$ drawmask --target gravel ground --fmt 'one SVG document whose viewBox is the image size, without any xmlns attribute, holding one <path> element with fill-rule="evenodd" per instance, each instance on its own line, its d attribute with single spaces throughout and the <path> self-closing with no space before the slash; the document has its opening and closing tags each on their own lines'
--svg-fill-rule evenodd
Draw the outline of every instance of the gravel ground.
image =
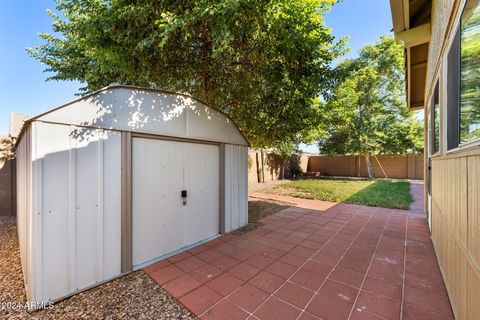
<svg viewBox="0 0 480 320">
<path fill-rule="evenodd" d="M 58 302 L 50 309 L 28 312 L 25 308 L 11 307 L 12 303 L 23 306 L 26 301 L 19 253 L 15 219 L 8 217 L 0 217 L 0 319 L 196 319 L 187 309 L 160 287 L 142 271 L 138 271 Z"/>
<path fill-rule="evenodd" d="M 234 234 L 239 235 L 245 233 L 258 227 L 264 225 L 259 221 L 265 217 L 276 213 L 288 208 L 292 206 L 292 204 L 276 201 L 270 200 L 266 200 L 254 198 L 249 198 L 248 203 L 248 219 L 249 223 L 245 226 L 232 232 Z"/>
</svg>

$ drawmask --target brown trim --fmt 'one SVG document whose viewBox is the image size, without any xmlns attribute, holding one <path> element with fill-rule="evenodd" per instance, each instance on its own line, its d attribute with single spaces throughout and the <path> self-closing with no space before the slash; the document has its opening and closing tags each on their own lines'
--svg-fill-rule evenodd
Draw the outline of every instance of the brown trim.
<svg viewBox="0 0 480 320">
<path fill-rule="evenodd" d="M 131 134 L 132 138 L 140 138 L 153 139 L 171 141 L 181 142 L 192 143 L 203 144 L 216 145 L 220 145 L 223 143 L 219 142 L 211 141 L 198 139 L 169 136 L 163 135 L 151 134 L 132 132 Z"/>
<path fill-rule="evenodd" d="M 179 93 L 165 90 L 161 90 L 136 86 L 124 85 L 110 85 L 101 89 L 88 93 L 81 97 L 70 101 L 66 103 L 46 111 L 37 115 L 31 117 L 25 120 L 21 130 L 17 137 L 17 142 L 20 140 L 23 134 L 25 124 L 30 122 L 34 120 L 38 120 L 38 118 L 65 107 L 77 102 L 81 101 L 105 91 L 123 88 L 124 89 L 149 91 L 152 92 L 168 94 L 173 95 L 177 95 L 192 99 L 224 115 L 228 119 L 230 120 L 244 139 L 248 147 L 252 146 L 246 137 L 235 122 L 229 115 L 222 111 L 188 94 L 183 93 Z"/>
<path fill-rule="evenodd" d="M 225 218 L 226 214 L 225 203 L 225 144 L 223 143 L 221 144 L 220 145 L 220 178 L 220 212 L 220 233 L 223 234 L 225 233 Z"/>
<path fill-rule="evenodd" d="M 124 273 L 132 271 L 132 171 L 132 136 L 130 132 L 122 132 L 121 139 L 121 161 L 122 165 L 121 182 L 121 240 L 121 272 Z"/>
<path fill-rule="evenodd" d="M 146 138 L 152 138 L 152 139 L 156 138 L 166 140 L 182 141 L 194 143 L 209 144 L 214 144 L 218 145 L 222 143 L 231 145 L 242 146 L 246 146 L 240 144 L 232 143 L 228 143 L 217 141 L 213 141 L 193 138 L 164 135 L 154 133 L 150 133 L 134 131 L 127 131 L 120 129 L 110 128 L 106 128 L 93 126 L 76 124 L 72 124 L 60 122 L 40 120 L 34 120 L 31 122 L 38 122 L 42 123 L 59 125 L 70 126 L 79 127 L 77 128 L 98 129 L 108 131 L 123 133 L 125 132 L 129 132 L 133 135 Z"/>
<path fill-rule="evenodd" d="M 423 61 L 424 62 L 414 63 L 416 64 L 411 64 L 410 67 L 411 69 L 415 69 L 425 67 L 427 67 L 427 62 Z"/>
<path fill-rule="evenodd" d="M 444 160 L 456 158 L 460 158 L 472 156 L 476 156 L 480 155 L 480 145 L 475 145 L 470 147 L 462 149 L 456 150 L 451 150 L 443 156 L 439 157 L 432 158 L 432 160 Z"/>
</svg>

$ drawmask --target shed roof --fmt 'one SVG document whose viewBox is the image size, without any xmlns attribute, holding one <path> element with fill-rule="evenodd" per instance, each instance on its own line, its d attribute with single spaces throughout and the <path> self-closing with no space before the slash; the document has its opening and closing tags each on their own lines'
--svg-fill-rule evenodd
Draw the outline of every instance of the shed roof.
<svg viewBox="0 0 480 320">
<path fill-rule="evenodd" d="M 187 94 L 166 91 L 140 87 L 114 84 L 90 93 L 79 98 L 29 118 L 24 122 L 40 121 L 84 127 L 136 132 L 204 140 L 249 146 L 249 142 L 232 119 L 226 114 Z M 17 141 L 19 141 L 24 130 L 21 131 Z"/>
</svg>

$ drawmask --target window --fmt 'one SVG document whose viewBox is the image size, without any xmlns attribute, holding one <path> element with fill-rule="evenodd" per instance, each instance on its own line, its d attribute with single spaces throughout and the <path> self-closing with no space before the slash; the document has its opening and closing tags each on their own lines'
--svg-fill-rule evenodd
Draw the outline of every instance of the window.
<svg viewBox="0 0 480 320">
<path fill-rule="evenodd" d="M 437 82 L 435 89 L 433 98 L 431 104 L 430 116 L 429 119 L 430 123 L 429 127 L 430 127 L 429 131 L 430 141 L 430 155 L 433 155 L 439 152 L 440 148 L 440 121 L 439 98 L 439 86 Z"/>
<path fill-rule="evenodd" d="M 480 138 L 480 2 L 477 0 L 468 0 L 461 17 L 460 34 L 460 128 L 459 137 L 460 143 L 468 142 Z"/>
<path fill-rule="evenodd" d="M 460 141 L 459 134 L 459 118 L 460 120 L 459 111 L 460 99 L 459 94 L 460 84 L 460 33 L 458 29 L 455 36 L 448 55 L 447 66 L 447 99 L 446 103 L 447 121 L 447 149 L 450 150 L 458 147 Z"/>
</svg>

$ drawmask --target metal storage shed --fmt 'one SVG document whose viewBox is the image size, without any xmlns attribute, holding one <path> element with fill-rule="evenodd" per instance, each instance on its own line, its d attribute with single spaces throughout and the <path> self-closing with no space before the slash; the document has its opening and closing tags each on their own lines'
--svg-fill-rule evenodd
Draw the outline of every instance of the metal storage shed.
<svg viewBox="0 0 480 320">
<path fill-rule="evenodd" d="M 54 301 L 132 271 L 247 224 L 247 156 L 248 142 L 230 118 L 224 114 L 187 95 L 134 87 L 117 85 L 108 87 L 29 119 L 25 123 L 17 143 L 17 195 L 18 229 L 22 264 L 28 301 L 43 302 Z"/>
</svg>

